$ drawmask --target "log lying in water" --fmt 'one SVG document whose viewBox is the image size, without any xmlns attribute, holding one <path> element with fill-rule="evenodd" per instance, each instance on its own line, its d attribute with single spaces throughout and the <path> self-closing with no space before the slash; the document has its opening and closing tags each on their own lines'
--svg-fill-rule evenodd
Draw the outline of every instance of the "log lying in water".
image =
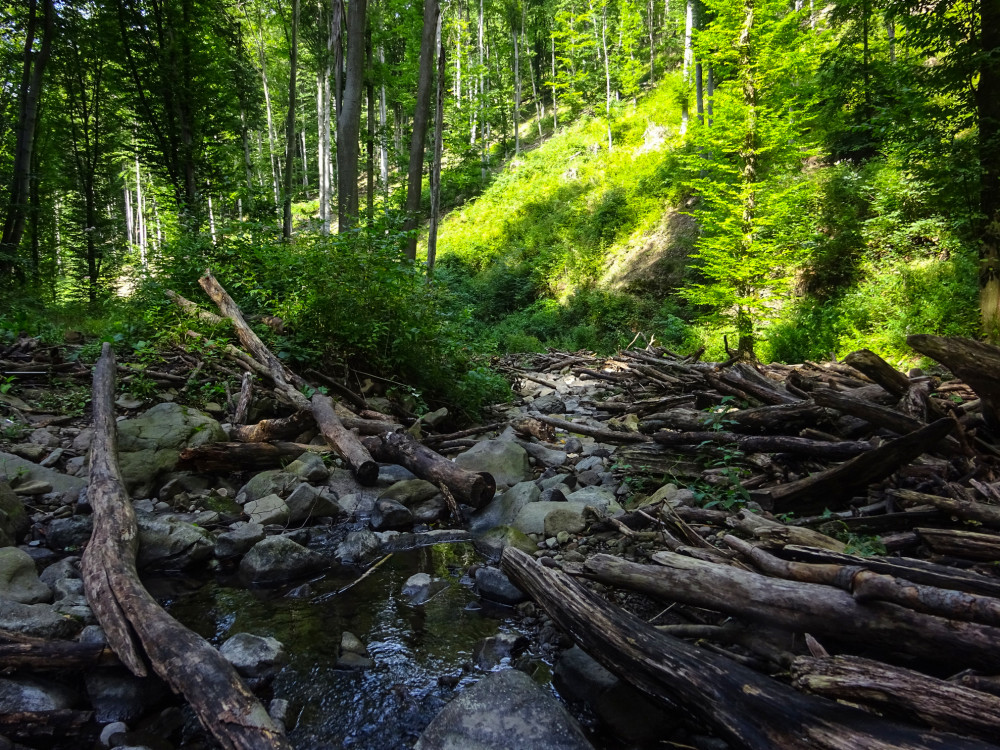
<svg viewBox="0 0 1000 750">
<path fill-rule="evenodd" d="M 954 735 L 920 731 L 881 719 L 834 702 L 805 695 L 722 656 L 701 649 L 660 632 L 593 593 L 564 573 L 543 567 L 527 555 L 509 546 L 503 553 L 501 567 L 511 580 L 535 599 L 555 621 L 604 666 L 655 699 L 681 705 L 708 724 L 734 746 L 754 750 L 845 750 L 852 747 L 870 750 L 985 750 L 995 746 Z"/>
<path fill-rule="evenodd" d="M 206 730 L 227 750 L 291 749 L 291 745 L 229 663 L 205 640 L 176 621 L 161 608 L 140 582 L 135 563 L 138 541 L 136 519 L 117 464 L 117 442 L 114 415 L 114 355 L 107 343 L 95 368 L 93 396 L 94 436 L 91 450 L 88 500 L 93 508 L 94 531 L 83 555 L 82 566 L 86 598 L 107 635 L 109 645 L 135 676 L 149 674 L 141 653 L 148 657 L 153 670 L 188 701 Z"/>
</svg>

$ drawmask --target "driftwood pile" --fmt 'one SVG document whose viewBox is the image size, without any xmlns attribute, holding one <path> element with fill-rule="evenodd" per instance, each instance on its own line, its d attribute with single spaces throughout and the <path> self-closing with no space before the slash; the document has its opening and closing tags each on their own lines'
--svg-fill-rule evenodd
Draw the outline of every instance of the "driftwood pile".
<svg viewBox="0 0 1000 750">
<path fill-rule="evenodd" d="M 506 549 L 501 566 L 558 623 L 606 667 L 654 697 L 686 708 L 738 748 L 990 748 L 1000 737 L 1000 555 L 1000 413 L 1000 350 L 971 340 L 911 335 L 910 347 L 948 368 L 903 375 L 870 351 L 856 352 L 840 362 L 761 366 L 738 362 L 708 364 L 660 350 L 628 350 L 611 359 L 554 352 L 504 367 L 523 382 L 553 387 L 558 375 L 613 384 L 619 395 L 592 404 L 594 416 L 575 422 L 540 413 L 532 416 L 551 427 L 617 445 L 615 460 L 633 478 L 642 472 L 660 486 L 668 481 L 695 491 L 658 493 L 602 524 L 630 550 L 629 555 L 598 554 L 555 570 L 514 549 Z M 594 593 L 596 589 L 638 592 L 667 606 L 672 624 L 658 625 L 664 612 L 646 621 Z"/>
</svg>

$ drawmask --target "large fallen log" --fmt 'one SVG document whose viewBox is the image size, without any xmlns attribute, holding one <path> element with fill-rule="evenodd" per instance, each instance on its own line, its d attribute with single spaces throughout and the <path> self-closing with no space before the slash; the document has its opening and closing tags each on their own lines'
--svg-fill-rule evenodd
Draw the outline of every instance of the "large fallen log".
<svg viewBox="0 0 1000 750">
<path fill-rule="evenodd" d="M 889 494 L 908 506 L 929 504 L 943 511 L 960 519 L 972 521 L 994 528 L 1000 529 L 1000 506 L 990 505 L 969 500 L 952 499 L 906 489 L 891 489 Z"/>
<path fill-rule="evenodd" d="M 145 653 L 154 671 L 188 702 L 207 731 L 227 750 L 291 749 L 287 739 L 230 664 L 213 646 L 169 616 L 143 587 L 135 566 L 138 541 L 136 518 L 122 480 L 117 461 L 117 441 L 114 414 L 114 356 L 109 344 L 105 344 L 94 372 L 93 404 L 94 434 L 91 450 L 88 500 L 93 509 L 94 531 L 83 555 L 81 567 L 87 599 L 106 634 L 109 644 L 127 668 L 138 677 L 149 673 L 141 655 Z"/>
<path fill-rule="evenodd" d="M 891 667 L 872 660 L 853 656 L 836 656 L 827 658 L 797 657 L 793 662 L 791 672 L 796 687 L 818 695 L 870 706 L 882 712 L 904 712 L 938 729 L 995 740 L 1000 736 L 1000 697 L 901 668 Z"/>
<path fill-rule="evenodd" d="M 730 446 L 746 453 L 783 453 L 835 460 L 843 460 L 871 452 L 874 448 L 871 443 L 863 441 L 828 442 L 798 437 L 779 435 L 745 435 L 724 431 L 678 432 L 659 431 L 652 435 L 653 440 L 661 445 L 668 446 L 709 444 Z"/>
<path fill-rule="evenodd" d="M 407 432 L 394 432 L 365 438 L 361 441 L 374 458 L 380 461 L 402 465 L 417 476 L 439 485 L 443 484 L 452 494 L 456 500 L 478 509 L 493 499 L 496 491 L 495 477 L 486 472 L 470 472 L 418 442 Z"/>
<path fill-rule="evenodd" d="M 953 373 L 964 381 L 982 399 L 983 415 L 992 430 L 1000 429 L 1000 378 L 996 377 L 1000 369 L 1000 348 L 984 343 L 957 337 L 947 337 L 921 334 L 907 336 L 907 344 L 917 351 L 943 364 Z"/>
<path fill-rule="evenodd" d="M 311 399 L 313 416 L 325 439 L 344 460 L 348 465 L 360 484 L 370 487 L 376 483 L 379 473 L 379 466 L 354 433 L 345 428 L 334 411 L 331 400 L 326 396 L 316 392 Z"/>
<path fill-rule="evenodd" d="M 861 418 L 874 426 L 888 429 L 900 435 L 904 435 L 915 431 L 925 426 L 924 422 L 895 410 L 855 396 L 849 393 L 841 392 L 823 388 L 817 388 L 811 394 L 813 399 L 818 405 L 835 409 L 849 415 Z"/>
<path fill-rule="evenodd" d="M 199 472 L 219 472 L 255 469 L 260 470 L 279 467 L 306 452 L 328 453 L 332 450 L 326 446 L 279 441 L 272 443 L 241 443 L 237 442 L 211 443 L 196 447 L 181 450 L 179 468 L 191 468 Z"/>
<path fill-rule="evenodd" d="M 73 641 L 44 641 L 40 642 L 5 643 L 0 644 L 0 669 L 30 669 L 42 671 L 87 668 L 99 666 L 119 665 L 119 660 L 111 649 L 100 643 L 84 643 Z"/>
<path fill-rule="evenodd" d="M 830 701 L 808 696 L 722 656 L 701 649 L 660 632 L 593 593 L 561 571 L 547 569 L 522 552 L 508 546 L 503 553 L 501 567 L 511 580 L 535 599 L 561 628 L 610 670 L 655 699 L 681 705 L 710 726 L 733 746 L 753 750 L 853 750 L 861 747 L 867 750 L 964 750 L 993 748 L 989 744 L 955 735 L 927 732 L 897 724 Z"/>
<path fill-rule="evenodd" d="M 850 354 L 843 360 L 849 365 L 870 378 L 873 381 L 898 398 L 904 397 L 910 386 L 909 378 L 872 351 L 863 348 Z"/>
<path fill-rule="evenodd" d="M 662 551 L 652 557 L 661 567 L 632 563 L 604 554 L 591 557 L 582 565 L 582 574 L 604 584 L 625 587 L 667 600 L 681 602 L 780 628 L 836 638 L 858 648 L 874 645 L 902 656 L 913 656 L 937 663 L 965 662 L 986 668 L 1000 668 L 1000 655 L 995 647 L 1000 640 L 1000 628 L 952 620 L 915 612 L 892 604 L 877 602 L 861 604 L 846 592 L 827 586 L 772 578 L 727 565 L 721 565 Z"/>
<path fill-rule="evenodd" d="M 808 402 L 798 402 L 791 404 L 772 405 L 745 409 L 734 409 L 721 414 L 678 408 L 648 415 L 640 425 L 640 431 L 649 432 L 664 428 L 688 432 L 702 431 L 714 422 L 722 424 L 727 431 L 748 434 L 788 434 L 816 424 L 824 414 L 823 408 Z M 648 424 L 652 429 L 643 427 Z"/>
<path fill-rule="evenodd" d="M 989 562 L 1000 562 L 1000 535 L 953 529 L 917 528 L 917 532 L 921 538 L 935 553 L 972 560 L 977 560 Z"/>
<path fill-rule="evenodd" d="M 552 417 L 536 412 L 531 412 L 531 416 L 537 420 L 563 430 L 572 434 L 579 434 L 592 437 L 601 442 L 616 444 L 643 443 L 649 441 L 648 437 L 636 432 L 623 432 L 570 421 Z"/>
<path fill-rule="evenodd" d="M 234 424 L 229 431 L 231 439 L 238 442 L 253 443 L 290 439 L 300 434 L 316 424 L 312 414 L 307 411 L 299 411 L 289 417 L 266 419 L 251 425 Z"/>
</svg>

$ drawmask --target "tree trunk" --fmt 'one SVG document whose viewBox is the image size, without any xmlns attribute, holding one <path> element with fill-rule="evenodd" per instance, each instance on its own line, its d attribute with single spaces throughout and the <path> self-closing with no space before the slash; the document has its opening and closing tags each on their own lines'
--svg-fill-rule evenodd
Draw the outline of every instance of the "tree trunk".
<svg viewBox="0 0 1000 750">
<path fill-rule="evenodd" d="M 694 0 L 687 0 L 686 7 L 684 42 L 682 70 L 683 88 L 680 134 L 684 135 L 687 130 L 689 118 L 689 105 L 688 100 L 691 74 L 690 69 L 693 61 L 692 40 L 694 5 Z"/>
<path fill-rule="evenodd" d="M 292 210 L 293 162 L 296 145 L 295 140 L 295 123 L 296 85 L 298 54 L 298 33 L 300 13 L 300 0 L 292 0 L 292 17 L 290 63 L 289 92 L 289 102 L 286 123 L 285 162 L 282 235 L 285 240 L 290 240 L 292 236 Z"/>
<path fill-rule="evenodd" d="M 343 233 L 356 226 L 359 214 L 358 180 L 359 166 L 359 144 L 362 94 L 364 83 L 365 51 L 365 40 L 367 24 L 367 0 L 352 0 L 348 7 L 347 32 L 347 52 L 344 87 L 338 115 L 337 143 L 338 191 L 338 209 L 339 231 Z"/>
<path fill-rule="evenodd" d="M 366 90 L 367 115 L 366 162 L 367 187 L 366 192 L 366 217 L 369 224 L 373 221 L 374 212 L 375 178 L 375 158 L 374 154 L 375 142 L 374 84 L 370 73 L 373 69 L 373 56 L 371 27 L 366 28 L 366 57 L 369 73 L 367 77 Z"/>
<path fill-rule="evenodd" d="M 433 160 L 430 177 L 431 210 L 427 249 L 427 272 L 429 277 L 433 276 L 436 257 L 436 247 L 440 210 L 441 166 L 443 151 L 444 104 L 446 61 L 445 46 L 441 37 L 441 17 L 439 16 L 437 29 L 438 49 L 437 83 L 433 143 Z"/>
<path fill-rule="evenodd" d="M 410 150 L 405 210 L 407 215 L 404 225 L 404 229 L 413 233 L 407 241 L 407 258 L 415 261 L 417 242 L 416 230 L 419 224 L 419 216 L 425 143 L 433 77 L 435 53 L 435 39 L 440 9 L 438 0 L 425 0 L 423 14 L 423 27 L 420 51 L 419 73 Z"/>
<path fill-rule="evenodd" d="M 976 92 L 979 138 L 979 158 L 981 178 L 980 201 L 981 226 L 980 265 L 980 309 L 983 333 L 994 343 L 1000 343 L 1000 0 L 980 0 L 979 79 Z"/>
<path fill-rule="evenodd" d="M 316 422 L 326 440 L 349 466 L 359 483 L 365 486 L 372 486 L 377 482 L 380 468 L 355 434 L 345 428 L 335 413 L 330 398 L 318 393 L 312 396 L 312 412 Z"/>
</svg>

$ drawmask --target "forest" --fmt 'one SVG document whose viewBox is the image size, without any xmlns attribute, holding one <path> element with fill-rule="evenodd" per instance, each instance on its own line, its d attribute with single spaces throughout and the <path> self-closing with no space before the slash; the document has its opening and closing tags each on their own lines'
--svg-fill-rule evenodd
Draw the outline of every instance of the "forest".
<svg viewBox="0 0 1000 750">
<path fill-rule="evenodd" d="M 4 748 L 557 748 L 993 748 L 1000 733 L 1000 379 L 1000 0 L 0 0 L 0 750 Z"/>
</svg>

